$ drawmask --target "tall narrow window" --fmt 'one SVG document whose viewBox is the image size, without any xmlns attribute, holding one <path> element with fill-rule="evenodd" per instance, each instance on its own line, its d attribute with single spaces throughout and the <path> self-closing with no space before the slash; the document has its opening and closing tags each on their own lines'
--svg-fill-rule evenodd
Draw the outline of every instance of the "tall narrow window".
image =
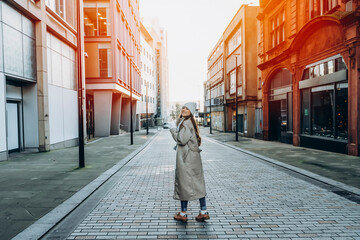
<svg viewBox="0 0 360 240">
<path fill-rule="evenodd" d="M 46 0 L 46 4 L 50 9 L 56 13 L 74 28 L 76 27 L 75 20 L 75 1 L 71 0 Z"/>
<path fill-rule="evenodd" d="M 99 44 L 99 61 L 100 77 L 111 77 L 112 68 L 111 65 L 111 53 L 110 44 Z"/>
<path fill-rule="evenodd" d="M 284 26 L 285 20 L 285 12 L 286 11 L 282 10 L 276 14 L 271 18 L 270 23 L 270 39 L 271 43 L 270 47 L 273 48 L 275 47 L 284 41 L 285 41 L 285 24 Z"/>
<path fill-rule="evenodd" d="M 105 2 L 97 3 L 91 2 L 88 2 L 84 3 L 84 28 L 85 36 L 110 36 L 110 31 L 111 27 L 110 24 L 109 3 Z"/>
</svg>

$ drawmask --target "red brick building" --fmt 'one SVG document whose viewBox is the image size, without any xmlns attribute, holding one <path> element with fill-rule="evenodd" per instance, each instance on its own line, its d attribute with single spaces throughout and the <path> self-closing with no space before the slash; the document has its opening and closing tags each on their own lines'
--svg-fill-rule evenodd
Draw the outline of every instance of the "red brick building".
<svg viewBox="0 0 360 240">
<path fill-rule="evenodd" d="M 257 17 L 260 22 L 258 50 L 260 61 L 258 67 L 261 71 L 263 116 L 263 133 L 264 139 L 291 143 L 297 146 L 303 146 L 345 153 L 353 155 L 359 155 L 360 128 L 359 112 L 360 96 L 360 5 L 359 1 L 339 0 L 306 0 L 302 1 L 290 0 L 260 0 L 260 12 Z"/>
</svg>

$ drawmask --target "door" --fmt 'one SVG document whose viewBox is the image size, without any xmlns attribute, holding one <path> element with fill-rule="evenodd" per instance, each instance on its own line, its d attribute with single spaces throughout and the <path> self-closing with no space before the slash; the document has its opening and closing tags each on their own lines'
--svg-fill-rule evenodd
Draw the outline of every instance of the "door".
<svg viewBox="0 0 360 240">
<path fill-rule="evenodd" d="M 269 140 L 276 140 L 274 141 L 280 140 L 281 136 L 281 101 L 270 101 L 269 104 Z"/>
<path fill-rule="evenodd" d="M 238 132 L 244 133 L 244 116 L 243 114 L 239 114 L 238 117 Z"/>
<path fill-rule="evenodd" d="M 16 102 L 7 102 L 6 106 L 7 118 L 7 135 L 8 151 L 11 152 L 19 151 L 20 150 L 20 146 L 19 141 L 20 143 L 20 139 L 19 132 L 20 134 L 19 127 L 19 104 Z"/>
</svg>

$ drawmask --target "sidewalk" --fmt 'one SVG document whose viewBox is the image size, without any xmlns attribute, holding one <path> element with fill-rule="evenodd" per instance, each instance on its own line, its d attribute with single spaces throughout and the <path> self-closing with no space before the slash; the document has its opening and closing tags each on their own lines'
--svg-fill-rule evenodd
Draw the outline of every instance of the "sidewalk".
<svg viewBox="0 0 360 240">
<path fill-rule="evenodd" d="M 134 144 L 130 146 L 130 134 L 123 134 L 104 138 L 100 138 L 85 145 L 85 168 L 81 169 L 78 168 L 78 147 L 67 148 L 48 152 L 36 153 L 27 153 L 13 154 L 8 161 L 0 162 L 0 239 L 9 239 L 13 237 L 66 200 L 129 154 L 141 146 L 152 136 L 156 133 L 157 129 L 151 129 L 147 137 L 145 130 L 134 133 Z"/>
<path fill-rule="evenodd" d="M 319 175 L 360 189 L 360 157 L 351 156 L 343 154 L 336 153 L 301 147 L 297 147 L 292 145 L 278 142 L 261 140 L 252 138 L 248 138 L 239 136 L 239 141 L 235 142 L 235 133 L 226 133 L 213 130 L 213 134 L 210 134 L 209 128 L 201 128 L 201 134 L 205 136 L 240 148 L 276 160 Z"/>
</svg>

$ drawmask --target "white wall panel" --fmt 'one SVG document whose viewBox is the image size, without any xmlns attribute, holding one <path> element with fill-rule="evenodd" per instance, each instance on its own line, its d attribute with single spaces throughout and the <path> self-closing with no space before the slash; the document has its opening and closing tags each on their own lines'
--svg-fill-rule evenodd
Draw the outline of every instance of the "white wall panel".
<svg viewBox="0 0 360 240">
<path fill-rule="evenodd" d="M 68 140 L 76 138 L 78 138 L 78 122 L 77 101 L 77 92 L 73 90 L 65 89 L 63 89 L 64 109 L 64 140 Z"/>
<path fill-rule="evenodd" d="M 63 100 L 64 102 L 63 95 L 63 88 L 49 84 L 48 88 L 49 108 L 49 115 L 50 137 L 50 144 L 52 144 L 64 141 L 64 119 Z"/>
<path fill-rule="evenodd" d="M 52 62 L 51 60 L 52 70 L 52 82 L 53 84 L 58 86 L 62 86 L 62 67 L 61 58 L 62 58 L 60 54 L 52 50 L 51 53 Z"/>
</svg>

